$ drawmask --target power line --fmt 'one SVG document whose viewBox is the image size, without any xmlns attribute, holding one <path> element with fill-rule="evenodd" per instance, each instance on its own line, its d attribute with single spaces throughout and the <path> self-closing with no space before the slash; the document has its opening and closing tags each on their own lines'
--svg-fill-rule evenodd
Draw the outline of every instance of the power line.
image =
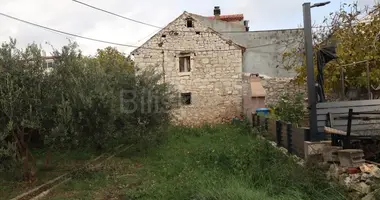
<svg viewBox="0 0 380 200">
<path fill-rule="evenodd" d="M 136 45 L 142 41 L 150 37 L 151 37 L 157 33 L 157 30 L 153 31 L 155 32 L 150 33 L 150 34 L 145 36 L 145 37 L 140 39 L 135 43 L 132 45 Z"/>
<path fill-rule="evenodd" d="M 18 18 L 5 14 L 0 12 L 0 16 L 1 15 L 8 18 L 21 22 L 34 26 L 57 33 L 71 36 L 79 38 L 98 42 L 120 46 L 136 48 L 147 49 L 161 51 L 194 51 L 198 52 L 219 51 L 230 51 L 230 49 L 216 49 L 202 50 L 182 49 L 168 49 L 160 48 L 144 47 L 140 47 L 135 45 L 125 44 L 107 41 L 88 37 L 83 36 L 76 34 L 70 33 L 63 31 L 51 28 L 44 26 L 31 22 Z M 252 49 L 257 48 L 274 45 L 277 45 L 281 42 L 277 42 L 273 43 L 271 43 L 255 46 L 245 48 L 247 49 Z"/>
<path fill-rule="evenodd" d="M 0 15 L 1 15 L 8 18 L 21 22 L 34 26 L 51 31 L 62 34 L 67 35 L 84 39 L 91 40 L 102 43 L 106 43 L 120 46 L 135 47 L 137 47 L 136 46 L 124 44 L 112 42 L 96 39 L 83 36 L 82 36 L 75 34 L 62 31 L 44 26 L 31 22 L 23 20 L 23 19 L 18 18 L 2 13 L 0 13 Z"/>
<path fill-rule="evenodd" d="M 75 2 L 86 6 L 103 12 L 119 17 L 127 20 L 132 21 L 136 23 L 137 23 L 149 26 L 156 28 L 158 28 L 162 29 L 164 27 L 161 27 L 150 24 L 136 20 L 126 17 L 123 16 L 106 10 L 90 5 L 80 1 L 74 0 L 73 1 Z"/>
<path fill-rule="evenodd" d="M 140 21 L 130 18 L 123 16 L 113 12 L 102 9 L 103 8 L 96 7 L 92 5 L 76 0 L 71 0 L 73 1 L 80 4 L 91 8 L 99 11 L 104 12 L 111 15 L 116 16 L 120 18 L 135 22 L 143 25 L 150 26 L 156 28 L 163 29 L 166 27 L 163 27 L 159 26 L 144 22 Z M 219 32 L 221 33 L 225 33 L 242 32 L 248 32 L 246 31 L 227 31 L 225 32 Z M 182 31 L 184 30 L 178 31 L 178 30 L 175 32 L 195 32 L 193 31 Z"/>
<path fill-rule="evenodd" d="M 166 27 L 163 27 L 159 26 L 144 22 L 140 21 L 130 18 L 123 16 L 113 12 L 102 9 L 103 8 L 96 7 L 92 5 L 76 0 L 71 0 L 73 1 L 80 4 L 91 8 L 99 11 L 104 12 L 111 15 L 116 16 L 120 18 L 135 22 L 143 25 L 150 26 L 156 28 L 163 29 Z M 247 33 L 247 31 L 217 31 L 220 33 Z M 195 31 L 178 30 L 174 30 L 177 32 L 193 32 Z M 203 31 L 204 33 L 205 32 L 207 31 Z M 202 31 L 198 31 L 201 32 L 202 32 Z"/>
<path fill-rule="evenodd" d="M 155 25 L 141 21 L 126 17 L 110 11 L 97 7 L 94 6 L 77 0 L 71 0 L 77 3 L 88 7 L 99 11 L 104 12 L 111 15 L 131 21 L 144 25 L 152 27 L 161 29 L 161 30 L 165 28 L 166 27 L 163 27 Z M 331 28 L 337 26 L 331 25 L 321 25 L 312 27 L 314 29 Z M 247 31 L 217 31 L 220 33 L 247 33 Z M 361 20 L 368 16 L 369 15 L 367 15 L 362 18 L 358 19 L 359 21 L 360 22 L 355 22 L 351 24 L 353 25 L 362 23 L 364 23 L 359 20 Z M 192 31 L 188 31 L 184 30 L 178 31 L 180 30 L 174 30 L 177 32 L 194 32 Z M 294 29 L 303 29 L 302 27 L 300 28 L 291 28 Z M 202 31 L 205 32 L 207 31 Z"/>
<path fill-rule="evenodd" d="M 71 0 L 77 3 L 99 11 L 104 12 L 111 15 L 131 21 L 144 25 L 153 27 L 156 28 L 163 29 L 166 27 L 163 27 L 155 25 L 141 21 L 136 20 L 131 18 L 126 17 L 110 11 L 97 7 L 94 6 L 77 0 Z M 248 31 L 217 31 L 220 33 L 245 33 Z M 320 26 L 316 26 L 311 28 L 319 28 L 330 27 L 334 27 L 332 26 L 326 25 L 322 25 Z M 191 31 L 181 30 L 181 31 L 177 30 L 176 32 L 193 32 L 195 31 Z M 303 29 L 302 27 L 300 28 L 292 28 L 295 29 Z"/>
</svg>

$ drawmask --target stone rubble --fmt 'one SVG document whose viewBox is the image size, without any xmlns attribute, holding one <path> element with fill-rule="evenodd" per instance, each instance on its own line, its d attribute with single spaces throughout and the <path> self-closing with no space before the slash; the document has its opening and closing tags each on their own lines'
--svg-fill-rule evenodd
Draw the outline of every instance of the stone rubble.
<svg viewBox="0 0 380 200">
<path fill-rule="evenodd" d="M 379 199 L 380 195 L 380 169 L 377 165 L 371 164 L 366 163 L 359 167 L 360 169 L 358 173 L 350 174 L 348 172 L 348 168 L 341 167 L 339 164 L 331 164 L 329 169 L 326 175 L 329 180 L 336 181 L 345 187 L 349 193 L 351 199 L 355 200 L 359 199 L 364 200 L 374 200 Z"/>
</svg>

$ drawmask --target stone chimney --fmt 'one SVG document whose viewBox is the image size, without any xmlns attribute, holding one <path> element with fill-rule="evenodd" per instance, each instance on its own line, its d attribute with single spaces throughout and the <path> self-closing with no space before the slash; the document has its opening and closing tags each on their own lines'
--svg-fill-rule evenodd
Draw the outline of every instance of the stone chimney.
<svg viewBox="0 0 380 200">
<path fill-rule="evenodd" d="M 214 13 L 215 19 L 219 20 L 220 18 L 221 11 L 219 6 L 215 6 L 214 9 Z"/>
<path fill-rule="evenodd" d="M 249 20 L 244 20 L 244 25 L 246 29 L 247 33 L 249 30 L 249 25 L 248 27 Z"/>
<path fill-rule="evenodd" d="M 46 57 L 46 51 L 42 50 L 41 51 L 41 55 L 42 57 Z"/>
</svg>

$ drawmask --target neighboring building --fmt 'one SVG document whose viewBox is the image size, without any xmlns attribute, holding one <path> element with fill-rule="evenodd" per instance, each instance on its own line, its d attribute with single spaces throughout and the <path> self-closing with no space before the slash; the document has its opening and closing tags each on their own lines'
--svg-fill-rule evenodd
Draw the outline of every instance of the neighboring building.
<svg viewBox="0 0 380 200">
<path fill-rule="evenodd" d="M 284 52 L 285 45 L 276 43 L 298 37 L 299 30 L 264 31 L 256 32 L 249 32 L 248 22 L 242 14 L 234 15 L 220 15 L 220 7 L 215 7 L 213 17 L 207 17 L 185 12 L 170 23 L 141 46 L 131 53 L 135 59 L 136 67 L 142 69 L 153 67 L 156 71 L 164 74 L 163 81 L 171 83 L 178 89 L 185 105 L 174 112 L 178 123 L 192 125 L 198 125 L 204 123 L 217 123 L 225 120 L 229 120 L 243 112 L 243 97 L 250 82 L 243 80 L 243 72 L 258 73 L 270 76 L 294 76 L 294 73 L 282 70 L 278 55 Z M 287 43 L 288 47 L 295 44 Z"/>
<path fill-rule="evenodd" d="M 43 58 L 45 62 L 45 67 L 48 68 L 53 68 L 54 64 L 54 57 L 43 57 Z"/>
<path fill-rule="evenodd" d="M 42 51 L 42 58 L 44 61 L 44 63 L 43 64 L 46 69 L 45 72 L 47 73 L 52 72 L 50 71 L 54 68 L 55 64 L 54 64 L 56 57 L 54 56 L 46 56 L 46 52 L 44 51 Z"/>
</svg>

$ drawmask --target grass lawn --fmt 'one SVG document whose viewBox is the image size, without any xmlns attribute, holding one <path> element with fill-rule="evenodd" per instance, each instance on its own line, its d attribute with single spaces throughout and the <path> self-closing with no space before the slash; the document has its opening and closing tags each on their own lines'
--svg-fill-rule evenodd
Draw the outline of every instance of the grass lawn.
<svg viewBox="0 0 380 200">
<path fill-rule="evenodd" d="M 167 140 L 160 146 L 143 152 L 138 152 L 137 148 L 129 150 L 115 157 L 100 169 L 89 171 L 82 171 L 74 176 L 72 180 L 56 189 L 45 198 L 50 200 L 79 199 L 122 199 L 131 200 L 135 199 L 150 200 L 164 199 L 193 200 L 237 200 L 254 199 L 288 200 L 327 199 L 332 200 L 345 199 L 341 189 L 327 182 L 324 178 L 324 173 L 315 168 L 307 170 L 299 166 L 265 141 L 248 134 L 248 130 L 243 127 L 229 126 L 225 125 L 216 127 L 190 128 L 173 127 L 169 132 Z"/>
</svg>

